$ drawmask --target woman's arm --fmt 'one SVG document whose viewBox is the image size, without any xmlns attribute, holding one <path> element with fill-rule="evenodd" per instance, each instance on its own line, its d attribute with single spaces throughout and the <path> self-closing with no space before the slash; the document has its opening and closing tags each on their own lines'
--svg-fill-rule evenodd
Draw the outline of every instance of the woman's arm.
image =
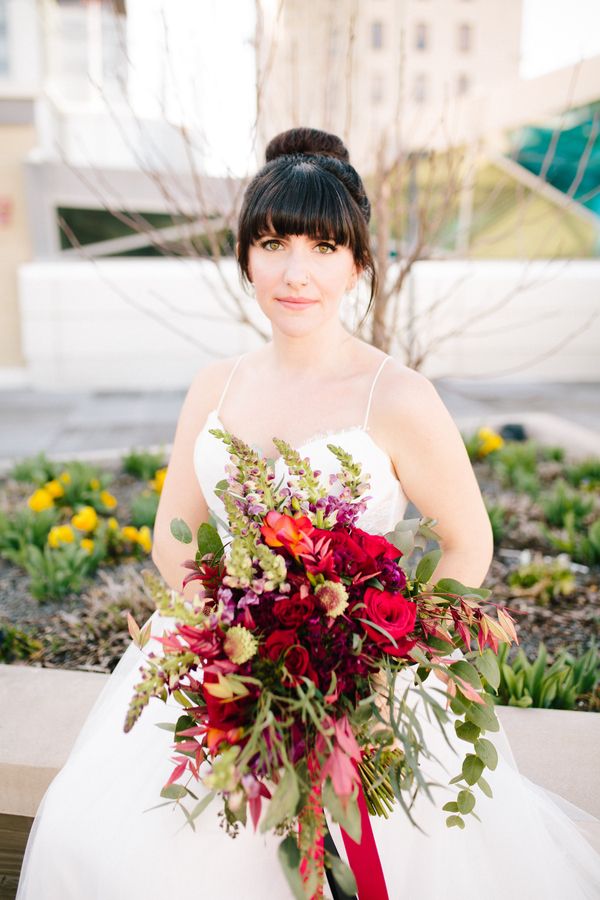
<svg viewBox="0 0 600 900">
<path fill-rule="evenodd" d="M 194 444 L 207 415 L 214 390 L 209 375 L 212 366 L 198 372 L 188 390 L 179 415 L 171 453 L 156 515 L 153 538 L 152 559 L 164 580 L 169 587 L 181 592 L 183 578 L 190 572 L 181 565 L 185 560 L 195 557 L 195 536 L 200 525 L 208 520 L 208 509 L 194 469 L 193 454 Z M 169 531 L 172 518 L 182 518 L 192 530 L 193 543 L 185 545 L 176 540 Z M 197 590 L 197 582 L 191 582 L 185 587 L 184 596 L 191 598 Z"/>
<path fill-rule="evenodd" d="M 422 515 L 437 519 L 434 529 L 441 537 L 442 558 L 435 571 L 434 578 L 452 577 L 471 587 L 479 587 L 487 575 L 493 554 L 493 539 L 490 521 L 461 434 L 431 382 L 420 374 L 396 362 L 386 367 L 386 383 L 378 394 L 377 419 L 385 430 L 394 468 L 406 494 Z"/>
</svg>

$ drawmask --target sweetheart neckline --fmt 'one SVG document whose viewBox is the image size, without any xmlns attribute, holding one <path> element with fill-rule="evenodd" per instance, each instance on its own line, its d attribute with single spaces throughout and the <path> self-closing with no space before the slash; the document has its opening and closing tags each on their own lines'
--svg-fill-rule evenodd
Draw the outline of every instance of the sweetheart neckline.
<svg viewBox="0 0 600 900">
<path fill-rule="evenodd" d="M 382 455 L 390 465 L 392 465 L 390 456 L 387 453 L 374 439 L 367 429 L 361 425 L 355 425 L 340 429 L 315 434 L 306 441 L 294 447 L 295 450 L 300 451 L 320 441 L 342 434 L 357 432 L 361 432 L 365 434 L 375 451 Z M 221 419 L 216 408 L 212 408 L 207 414 L 205 423 L 198 434 L 196 439 L 196 443 L 202 435 L 208 431 L 209 420 L 211 416 L 217 421 L 223 430 L 227 431 L 224 424 Z M 402 494 L 408 499 L 400 481 L 393 472 L 388 469 L 387 472 L 396 483 Z M 276 466 L 282 460 L 282 456 L 280 455 L 273 460 Z M 261 449 L 255 448 L 264 456 Z"/>
</svg>

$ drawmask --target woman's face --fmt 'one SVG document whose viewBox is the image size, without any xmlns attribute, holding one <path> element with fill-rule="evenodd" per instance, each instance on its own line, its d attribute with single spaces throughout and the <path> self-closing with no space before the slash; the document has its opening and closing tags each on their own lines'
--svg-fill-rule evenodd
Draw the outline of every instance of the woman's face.
<svg viewBox="0 0 600 900">
<path fill-rule="evenodd" d="M 249 247 L 248 269 L 260 307 L 274 325 L 284 332 L 291 334 L 306 333 L 338 314 L 343 294 L 354 287 L 358 273 L 351 249 L 328 240 L 317 240 L 304 235 L 277 236 L 273 233 L 264 235 Z"/>
</svg>

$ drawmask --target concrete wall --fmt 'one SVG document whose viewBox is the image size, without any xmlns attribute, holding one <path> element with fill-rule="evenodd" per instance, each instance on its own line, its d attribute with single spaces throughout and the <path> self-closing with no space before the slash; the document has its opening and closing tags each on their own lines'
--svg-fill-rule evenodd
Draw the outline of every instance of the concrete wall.
<svg viewBox="0 0 600 900">
<path fill-rule="evenodd" d="M 242 297 L 234 261 L 226 260 L 220 274 L 211 263 L 170 260 L 112 260 L 89 262 L 33 262 L 20 267 L 20 300 L 23 340 L 29 383 L 39 389 L 70 389 L 185 388 L 198 367 L 213 358 L 231 355 L 262 342 L 257 334 L 237 321 L 234 296 Z M 410 362 L 423 356 L 423 370 L 429 377 L 505 377 L 519 380 L 600 381 L 600 261 L 558 261 L 523 264 L 508 262 L 419 262 L 399 301 L 398 336 L 393 354 Z M 265 335 L 270 327 L 253 300 L 245 298 L 242 305 Z"/>
</svg>

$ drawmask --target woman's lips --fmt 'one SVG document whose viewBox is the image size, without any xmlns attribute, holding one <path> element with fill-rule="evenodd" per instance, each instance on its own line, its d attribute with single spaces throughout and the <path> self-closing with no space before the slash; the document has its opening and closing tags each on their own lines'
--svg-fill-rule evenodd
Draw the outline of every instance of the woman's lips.
<svg viewBox="0 0 600 900">
<path fill-rule="evenodd" d="M 305 298 L 299 298 L 286 297 L 284 298 L 276 298 L 277 302 L 289 309 L 304 309 L 317 303 L 318 301 Z"/>
</svg>

